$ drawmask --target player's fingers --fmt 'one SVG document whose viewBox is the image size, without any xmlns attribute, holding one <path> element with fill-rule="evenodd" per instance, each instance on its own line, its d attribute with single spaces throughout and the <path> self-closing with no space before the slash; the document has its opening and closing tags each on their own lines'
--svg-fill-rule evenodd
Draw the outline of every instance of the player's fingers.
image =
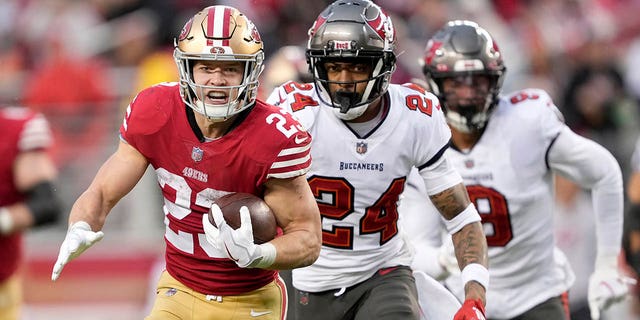
<svg viewBox="0 0 640 320">
<path fill-rule="evenodd" d="M 63 254 L 65 253 L 61 252 L 55 264 L 54 265 L 51 277 L 52 281 L 56 281 L 58 278 L 60 274 L 68 259 L 68 254 Z"/>
<path fill-rule="evenodd" d="M 599 320 L 600 318 L 600 313 L 599 306 L 594 302 L 589 302 L 589 306 L 591 317 L 592 320 Z"/>
<path fill-rule="evenodd" d="M 218 236 L 219 232 L 218 228 L 215 226 L 210 222 L 207 214 L 202 215 L 202 220 L 203 228 L 206 234 L 209 235 L 216 237 Z"/>
<path fill-rule="evenodd" d="M 97 231 L 99 232 L 91 232 L 87 238 L 89 242 L 88 245 L 92 245 L 97 242 L 99 241 L 104 237 L 104 233 L 101 231 Z"/>
<path fill-rule="evenodd" d="M 252 229 L 252 225 L 250 213 L 248 207 L 244 206 L 242 206 L 239 211 L 240 211 L 241 228 L 250 230 Z"/>
<path fill-rule="evenodd" d="M 211 212 L 215 223 L 218 228 L 221 228 L 226 222 L 224 218 L 221 210 L 217 204 L 213 204 L 211 208 Z"/>
<path fill-rule="evenodd" d="M 58 278 L 60 274 L 62 267 L 61 265 L 58 265 L 57 262 L 53 269 L 51 277 L 52 281 L 56 281 Z"/>
</svg>

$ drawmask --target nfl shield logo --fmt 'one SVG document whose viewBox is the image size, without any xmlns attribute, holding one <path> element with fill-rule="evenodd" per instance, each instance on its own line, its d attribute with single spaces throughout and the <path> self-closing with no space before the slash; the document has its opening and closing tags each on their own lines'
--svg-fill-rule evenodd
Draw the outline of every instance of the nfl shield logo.
<svg viewBox="0 0 640 320">
<path fill-rule="evenodd" d="M 201 161 L 203 157 L 203 150 L 198 147 L 193 147 L 191 156 L 194 161 L 197 162 Z"/>
<path fill-rule="evenodd" d="M 464 161 L 465 167 L 468 168 L 473 168 L 475 164 L 473 159 L 468 159 Z"/>
<path fill-rule="evenodd" d="M 356 152 L 360 154 L 363 154 L 367 152 L 367 143 L 365 142 L 358 142 L 356 145 Z"/>
<path fill-rule="evenodd" d="M 299 292 L 300 296 L 299 300 L 299 304 L 302 305 L 308 305 L 309 301 L 309 296 L 308 292 L 300 291 Z"/>
</svg>

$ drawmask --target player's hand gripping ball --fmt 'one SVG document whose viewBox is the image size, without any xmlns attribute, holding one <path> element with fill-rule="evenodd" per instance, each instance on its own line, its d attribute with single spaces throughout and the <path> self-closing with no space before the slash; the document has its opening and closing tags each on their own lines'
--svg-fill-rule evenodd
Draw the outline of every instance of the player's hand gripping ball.
<svg viewBox="0 0 640 320">
<path fill-rule="evenodd" d="M 224 218 L 227 224 L 234 229 L 239 228 L 241 223 L 240 216 L 240 208 L 245 205 L 249 210 L 251 221 L 254 240 L 254 244 L 261 244 L 271 240 L 277 235 L 277 225 L 275 217 L 268 205 L 260 198 L 252 194 L 246 193 L 231 193 L 216 200 L 215 203 L 221 210 Z M 212 213 L 209 210 L 208 218 L 211 223 L 216 226 Z"/>
</svg>

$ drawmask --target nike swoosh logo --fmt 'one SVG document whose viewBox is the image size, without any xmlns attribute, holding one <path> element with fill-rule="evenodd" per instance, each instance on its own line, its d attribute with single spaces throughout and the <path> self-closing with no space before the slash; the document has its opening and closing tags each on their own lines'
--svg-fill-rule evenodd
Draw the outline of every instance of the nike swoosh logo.
<svg viewBox="0 0 640 320">
<path fill-rule="evenodd" d="M 381 269 L 378 271 L 379 275 L 383 276 L 397 269 L 399 267 L 388 267 L 390 268 Z"/>
<path fill-rule="evenodd" d="M 225 249 L 230 259 L 237 263 L 240 260 L 238 259 L 234 258 L 230 252 L 227 246 L 226 247 L 226 243 L 225 245 L 224 243 Z"/>
<path fill-rule="evenodd" d="M 252 317 L 257 317 L 265 315 L 272 313 L 272 311 L 267 311 L 257 312 L 252 309 L 251 308 L 250 315 Z"/>
<path fill-rule="evenodd" d="M 302 138 L 301 139 L 296 136 L 294 139 L 294 140 L 296 144 L 300 144 L 304 142 L 308 139 L 308 136 L 306 136 Z"/>
</svg>

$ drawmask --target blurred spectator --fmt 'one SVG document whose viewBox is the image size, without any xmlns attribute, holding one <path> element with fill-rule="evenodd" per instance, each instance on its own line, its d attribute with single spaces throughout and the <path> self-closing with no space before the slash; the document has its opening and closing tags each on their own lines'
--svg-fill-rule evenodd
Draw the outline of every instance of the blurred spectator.
<svg viewBox="0 0 640 320">
<path fill-rule="evenodd" d="M 60 165 L 62 170 L 71 163 L 80 160 L 86 162 L 88 157 L 95 156 L 102 142 L 107 136 L 108 129 L 112 122 L 107 113 L 107 103 L 110 98 L 109 85 L 106 81 L 107 68 L 100 61 L 93 59 L 74 59 L 58 47 L 57 51 L 43 61 L 27 81 L 23 98 L 26 105 L 44 114 L 50 119 L 57 144 L 54 153 L 55 162 Z M 58 46 L 54 41 L 53 45 Z"/>
<path fill-rule="evenodd" d="M 96 27 L 103 21 L 94 7 L 89 3 L 80 4 L 74 1 L 54 0 L 44 3 L 37 1 L 31 2 L 25 9 L 19 25 L 25 28 L 19 31 L 29 48 L 30 55 L 33 60 L 33 71 L 26 80 L 23 97 L 24 104 L 46 115 L 51 123 L 56 145 L 53 156 L 57 164 L 61 165 L 61 171 L 81 155 L 84 162 L 97 152 L 108 131 L 110 120 L 107 116 L 107 103 L 111 97 L 110 86 L 107 76 L 109 71 L 107 62 L 96 59 L 95 53 L 101 49 L 101 34 Z"/>
<path fill-rule="evenodd" d="M 305 46 L 288 45 L 280 48 L 266 60 L 265 69 L 261 76 L 261 85 L 259 89 L 259 95 L 260 99 L 266 99 L 274 88 L 288 81 L 293 81 L 303 83 L 313 82 L 313 80 L 308 68 L 305 55 Z"/>
<path fill-rule="evenodd" d="M 637 102 L 640 102 L 640 35 L 637 38 L 633 40 L 629 47 L 625 57 L 626 75 L 625 80 L 627 87 L 631 94 L 633 94 Z"/>
<path fill-rule="evenodd" d="M 576 69 L 570 74 L 564 94 L 563 112 L 567 123 L 577 133 L 594 140 L 606 147 L 616 158 L 621 165 L 624 174 L 628 177 L 628 168 L 627 161 L 630 157 L 638 127 L 638 106 L 633 98 L 627 91 L 623 79 L 623 75 L 617 64 L 618 59 L 609 48 L 610 44 L 608 39 L 594 39 L 583 46 L 576 58 Z"/>
<path fill-rule="evenodd" d="M 626 260 L 630 267 L 630 272 L 638 282 L 633 291 L 633 299 L 632 306 L 634 306 L 633 312 L 640 318 L 640 227 L 640 138 L 638 138 L 631 162 L 632 173 L 627 184 L 627 195 L 630 203 L 630 207 L 625 218 L 625 235 L 623 243 Z"/>
</svg>

